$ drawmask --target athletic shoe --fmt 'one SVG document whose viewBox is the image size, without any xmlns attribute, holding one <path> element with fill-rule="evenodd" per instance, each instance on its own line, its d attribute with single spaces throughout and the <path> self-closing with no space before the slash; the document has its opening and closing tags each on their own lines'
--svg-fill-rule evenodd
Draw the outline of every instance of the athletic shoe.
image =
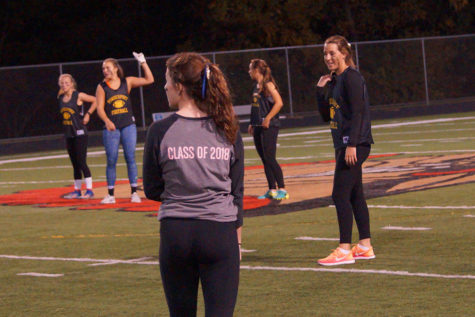
<svg viewBox="0 0 475 317">
<path fill-rule="evenodd" d="M 276 197 L 277 195 L 277 191 L 273 190 L 268 190 L 264 195 L 258 196 L 258 199 L 272 199 Z"/>
<path fill-rule="evenodd" d="M 341 252 L 340 248 L 336 248 L 330 255 L 325 258 L 317 260 L 318 264 L 325 266 L 332 266 L 344 264 L 351 264 L 355 263 L 355 261 L 353 257 L 352 252 L 347 253 L 349 254 L 343 254 L 345 253 Z"/>
<path fill-rule="evenodd" d="M 358 244 L 352 248 L 351 252 L 355 260 L 356 259 L 366 259 L 366 260 L 375 258 L 375 253 L 374 255 L 373 247 L 371 247 L 367 250 L 366 251 L 360 248 Z"/>
<path fill-rule="evenodd" d="M 141 199 L 137 193 L 138 192 L 134 192 L 133 194 L 132 192 L 131 198 L 131 202 L 134 203 L 141 203 Z"/>
<path fill-rule="evenodd" d="M 277 191 L 277 195 L 273 198 L 277 200 L 289 199 L 289 195 L 287 191 L 284 189 L 280 189 Z"/>
<path fill-rule="evenodd" d="M 93 197 L 94 197 L 94 195 L 93 191 L 88 189 L 85 193 L 81 198 L 85 199 L 89 199 Z"/>
<path fill-rule="evenodd" d="M 107 195 L 103 200 L 102 198 L 101 204 L 115 204 L 116 202 L 115 197 L 113 196 Z"/>
<path fill-rule="evenodd" d="M 76 190 L 63 196 L 66 199 L 77 199 L 81 198 L 81 192 L 80 190 Z"/>
</svg>

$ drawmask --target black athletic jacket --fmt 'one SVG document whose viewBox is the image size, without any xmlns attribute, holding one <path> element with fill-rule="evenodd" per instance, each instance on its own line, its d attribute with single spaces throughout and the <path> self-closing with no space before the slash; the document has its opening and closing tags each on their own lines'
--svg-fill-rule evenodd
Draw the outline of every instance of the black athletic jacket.
<svg viewBox="0 0 475 317">
<path fill-rule="evenodd" d="M 354 68 L 348 67 L 342 74 L 338 75 L 332 74 L 332 80 L 324 87 L 317 87 L 317 99 L 319 112 L 325 122 L 330 121 L 330 125 L 335 149 L 342 148 L 348 146 L 369 145 L 374 143 L 372 138 L 368 95 L 365 81 L 362 75 Z"/>
</svg>

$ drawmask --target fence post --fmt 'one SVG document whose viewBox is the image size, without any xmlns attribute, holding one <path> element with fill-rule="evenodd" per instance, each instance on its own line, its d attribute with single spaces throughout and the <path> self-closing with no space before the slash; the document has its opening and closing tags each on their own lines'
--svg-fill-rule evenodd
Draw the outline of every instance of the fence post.
<svg viewBox="0 0 475 317">
<path fill-rule="evenodd" d="M 142 123 L 142 127 L 145 128 L 145 118 L 144 105 L 143 90 L 143 86 L 140 86 L 139 89 L 140 101 L 141 105 Z M 141 68 L 140 63 L 137 63 L 138 67 L 138 77 L 142 77 Z"/>
<path fill-rule="evenodd" d="M 216 64 L 216 54 L 214 51 L 212 55 L 213 59 L 213 64 Z"/>
<path fill-rule="evenodd" d="M 288 56 L 288 50 L 286 47 L 285 52 L 286 61 L 287 71 L 288 91 L 289 95 L 289 101 L 290 111 L 290 115 L 293 116 L 293 105 L 292 92 L 291 85 L 290 72 L 290 68 Z"/>
<path fill-rule="evenodd" d="M 359 69 L 359 60 L 358 45 L 359 44 L 355 43 L 355 53 L 356 65 L 358 71 Z"/>
<path fill-rule="evenodd" d="M 430 104 L 429 95 L 428 85 L 427 74 L 426 57 L 425 52 L 425 41 L 423 38 L 421 41 L 422 49 L 423 65 L 424 73 L 425 91 L 426 101 L 426 105 L 428 105 Z"/>
<path fill-rule="evenodd" d="M 59 72 L 61 76 L 63 73 L 63 69 L 62 64 L 59 64 Z"/>
</svg>

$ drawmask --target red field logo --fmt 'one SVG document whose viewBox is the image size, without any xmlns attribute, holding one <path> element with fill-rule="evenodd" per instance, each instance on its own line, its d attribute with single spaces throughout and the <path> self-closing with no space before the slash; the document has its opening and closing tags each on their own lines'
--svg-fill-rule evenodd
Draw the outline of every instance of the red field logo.
<svg viewBox="0 0 475 317">
<path fill-rule="evenodd" d="M 401 158 L 396 154 L 389 155 L 371 156 L 364 165 L 365 197 L 370 198 L 407 192 L 461 184 L 475 182 L 475 154 L 438 155 Z M 315 162 L 286 164 L 282 165 L 286 183 L 286 188 L 290 195 L 290 199 L 281 201 L 269 200 L 258 200 L 257 196 L 262 195 L 267 189 L 267 183 L 262 166 L 247 167 L 245 171 L 245 192 L 244 203 L 245 215 L 252 216 L 282 213 L 324 206 L 332 204 L 331 196 L 333 177 L 334 161 Z M 33 205 L 39 207 L 69 207 L 76 210 L 88 210 L 95 211 L 105 209 L 115 209 L 119 211 L 142 212 L 157 212 L 161 203 L 145 199 L 139 204 L 130 202 L 130 189 L 126 180 L 116 183 L 116 204 L 100 205 L 100 201 L 107 193 L 107 183 L 98 181 L 94 185 L 95 198 L 86 200 L 80 199 L 64 199 L 64 195 L 72 191 L 72 187 L 62 187 L 23 191 L 8 195 L 0 195 L 0 204 L 12 206 L 21 205 Z"/>
</svg>

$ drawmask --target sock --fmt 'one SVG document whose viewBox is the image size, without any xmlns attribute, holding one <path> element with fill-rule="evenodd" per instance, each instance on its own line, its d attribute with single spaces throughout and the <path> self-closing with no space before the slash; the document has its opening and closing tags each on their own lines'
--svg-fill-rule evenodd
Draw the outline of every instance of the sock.
<svg viewBox="0 0 475 317">
<path fill-rule="evenodd" d="M 341 248 L 339 248 L 342 253 L 346 255 L 350 253 L 350 250 L 346 250 L 340 247 Z"/>
<path fill-rule="evenodd" d="M 371 248 L 367 247 L 366 247 L 358 243 L 358 247 L 364 251 L 367 251 Z"/>
<path fill-rule="evenodd" d="M 88 190 L 92 190 L 92 177 L 88 177 L 84 179 L 85 181 L 86 187 Z"/>
<path fill-rule="evenodd" d="M 137 190 L 137 186 L 131 186 L 131 194 L 135 193 Z"/>
<path fill-rule="evenodd" d="M 82 186 L 82 180 L 80 179 L 75 179 L 74 182 L 74 187 L 76 191 L 80 191 Z"/>
<path fill-rule="evenodd" d="M 110 187 L 109 186 L 108 191 L 109 196 L 114 196 L 114 187 Z"/>
</svg>

